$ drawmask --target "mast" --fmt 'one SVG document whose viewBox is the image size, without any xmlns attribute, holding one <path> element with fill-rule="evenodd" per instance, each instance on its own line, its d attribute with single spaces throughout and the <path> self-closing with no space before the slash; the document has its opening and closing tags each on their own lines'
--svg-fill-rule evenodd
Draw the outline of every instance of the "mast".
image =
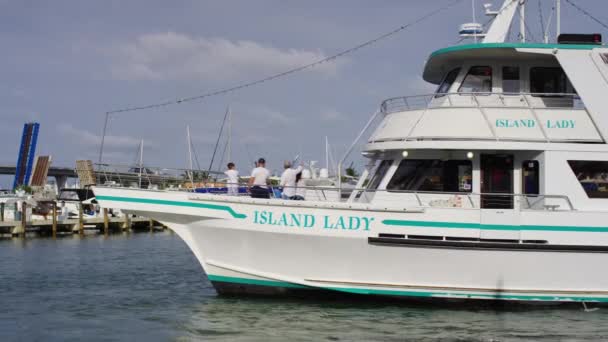
<svg viewBox="0 0 608 342">
<path fill-rule="evenodd" d="M 485 14 L 491 17 L 495 17 L 488 29 L 484 39 L 483 38 L 483 43 L 501 43 L 505 41 L 508 35 L 510 27 L 517 9 L 518 5 L 520 5 L 520 0 L 505 0 L 499 11 L 495 11 L 491 10 L 491 5 L 486 4 L 484 6 L 486 10 Z"/>
<path fill-rule="evenodd" d="M 325 151 L 326 167 L 329 173 L 329 147 L 328 138 L 326 135 L 325 140 Z"/>
<path fill-rule="evenodd" d="M 187 125 L 187 139 L 189 158 L 189 162 L 188 167 L 189 171 L 188 173 L 192 184 L 193 182 L 193 168 L 192 149 L 192 145 L 189 125 Z"/>
<path fill-rule="evenodd" d="M 141 188 L 142 184 L 142 179 L 143 161 L 143 152 L 144 140 L 142 139 L 140 143 L 139 160 L 139 188 Z"/>
<path fill-rule="evenodd" d="M 228 109 L 228 116 L 227 121 L 228 119 L 227 125 L 228 123 L 227 132 L 227 161 L 230 162 L 232 161 L 231 154 L 232 135 L 231 130 L 232 132 L 232 114 L 231 109 L 229 104 L 227 111 Z"/>
</svg>

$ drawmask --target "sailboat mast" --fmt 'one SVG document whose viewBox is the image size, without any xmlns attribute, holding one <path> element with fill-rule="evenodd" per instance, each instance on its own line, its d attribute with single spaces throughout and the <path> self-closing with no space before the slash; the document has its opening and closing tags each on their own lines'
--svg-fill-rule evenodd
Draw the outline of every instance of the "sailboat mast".
<svg viewBox="0 0 608 342">
<path fill-rule="evenodd" d="M 142 179 L 143 161 L 143 150 L 144 140 L 142 139 L 140 143 L 139 160 L 139 188 L 141 188 L 142 184 Z"/>
<path fill-rule="evenodd" d="M 227 121 L 228 119 L 227 136 L 227 161 L 230 162 L 232 161 L 231 153 L 232 135 L 231 130 L 232 132 L 232 114 L 230 106 L 228 106 L 228 116 Z"/>
<path fill-rule="evenodd" d="M 325 155 L 326 167 L 329 173 L 329 147 L 328 138 L 326 135 L 325 140 Z"/>
<path fill-rule="evenodd" d="M 187 142 L 188 146 L 189 160 L 188 169 L 189 169 L 188 173 L 192 184 L 193 184 L 193 168 L 192 149 L 192 145 L 189 125 L 187 125 Z"/>
</svg>

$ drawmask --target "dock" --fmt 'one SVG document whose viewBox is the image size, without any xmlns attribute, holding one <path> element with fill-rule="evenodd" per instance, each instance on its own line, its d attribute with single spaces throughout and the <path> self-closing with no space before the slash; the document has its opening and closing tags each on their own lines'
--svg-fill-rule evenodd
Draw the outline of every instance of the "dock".
<svg viewBox="0 0 608 342">
<path fill-rule="evenodd" d="M 129 215 L 125 215 L 120 217 L 112 217 L 108 215 L 106 210 L 102 210 L 105 215 L 101 217 L 83 217 L 71 218 L 59 220 L 57 215 L 49 215 L 54 217 L 46 219 L 20 220 L 4 220 L 0 221 L 0 236 L 5 238 L 14 237 L 50 236 L 55 237 L 60 236 L 71 235 L 108 234 L 138 231 L 146 231 L 153 232 L 167 229 L 163 225 L 151 219 Z"/>
</svg>

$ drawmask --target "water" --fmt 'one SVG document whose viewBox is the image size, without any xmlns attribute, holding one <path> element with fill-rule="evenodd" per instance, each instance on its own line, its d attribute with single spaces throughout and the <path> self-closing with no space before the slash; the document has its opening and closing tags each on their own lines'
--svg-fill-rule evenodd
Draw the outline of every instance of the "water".
<svg viewBox="0 0 608 342">
<path fill-rule="evenodd" d="M 387 303 L 380 304 L 318 301 L 218 298 L 193 255 L 176 234 L 166 233 L 104 236 L 74 237 L 58 239 L 0 240 L 0 341 L 24 340 L 29 341 L 104 341 L 127 340 L 133 341 L 198 340 L 260 341 L 309 340 L 321 341 L 376 340 L 460 340 L 464 341 L 563 340 L 608 340 L 608 308 L 593 312 L 574 309 L 528 309 L 524 310 L 456 309 L 411 306 Z"/>
</svg>

